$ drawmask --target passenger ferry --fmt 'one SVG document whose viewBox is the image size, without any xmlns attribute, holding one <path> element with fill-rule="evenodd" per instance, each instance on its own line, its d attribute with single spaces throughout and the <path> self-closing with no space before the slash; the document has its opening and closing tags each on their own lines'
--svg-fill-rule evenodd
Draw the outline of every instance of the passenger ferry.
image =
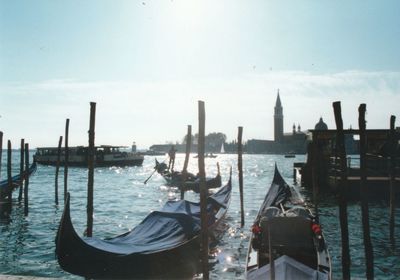
<svg viewBox="0 0 400 280">
<path fill-rule="evenodd" d="M 102 145 L 95 147 L 95 158 L 94 163 L 95 167 L 114 166 L 138 166 L 143 164 L 144 156 L 135 152 L 129 152 L 119 150 L 127 147 L 121 146 Z M 88 147 L 80 146 L 68 148 L 68 166 L 87 167 L 88 165 Z M 45 165 L 57 165 L 58 147 L 38 147 L 33 159 L 38 163 Z M 64 165 L 65 159 L 65 148 L 61 148 L 60 165 Z"/>
</svg>

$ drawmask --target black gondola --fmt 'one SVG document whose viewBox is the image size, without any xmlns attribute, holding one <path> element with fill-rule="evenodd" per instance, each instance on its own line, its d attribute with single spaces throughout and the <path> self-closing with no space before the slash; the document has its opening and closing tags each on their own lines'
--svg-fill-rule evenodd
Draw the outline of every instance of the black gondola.
<svg viewBox="0 0 400 280">
<path fill-rule="evenodd" d="M 2 198 L 6 197 L 9 192 L 8 185 L 8 179 L 7 179 L 0 181 L 0 191 Z M 17 174 L 11 178 L 12 184 L 12 189 L 14 189 L 20 186 L 21 174 Z M 35 161 L 31 164 L 31 165 L 28 170 L 28 176 L 32 175 L 36 170 L 37 169 L 37 165 Z M 25 176 L 25 175 L 26 174 L 22 175 Z"/>
<path fill-rule="evenodd" d="M 166 181 L 167 185 L 177 187 L 180 189 L 188 190 L 192 190 L 195 192 L 199 193 L 200 179 L 198 176 L 188 172 L 185 182 L 183 184 L 182 172 L 175 171 L 171 172 L 165 163 L 159 163 L 156 158 L 156 164 L 154 168 Z M 206 183 L 207 189 L 217 188 L 221 187 L 222 182 L 221 181 L 220 170 L 218 162 L 217 164 L 218 172 L 216 176 L 212 178 L 206 178 Z"/>
<path fill-rule="evenodd" d="M 320 226 L 317 222 L 317 220 L 306 206 L 301 196 L 297 190 L 286 183 L 275 165 L 275 172 L 273 181 L 252 227 L 252 235 L 247 257 L 246 274 L 246 279 L 271 279 L 276 277 L 276 279 L 331 279 L 331 259 Z"/>
<path fill-rule="evenodd" d="M 56 255 L 61 268 L 68 272 L 88 278 L 158 278 L 162 277 L 177 278 L 191 277 L 200 270 L 199 266 L 200 252 L 200 204 L 184 200 L 174 201 L 168 201 L 161 210 L 150 213 L 140 224 L 130 231 L 111 239 L 103 240 L 93 237 L 79 237 L 72 224 L 70 216 L 70 198 L 68 194 L 56 239 Z M 227 211 L 231 196 L 231 178 L 228 183 L 214 194 L 207 198 L 207 207 L 209 228 L 210 234 L 217 227 Z"/>
</svg>

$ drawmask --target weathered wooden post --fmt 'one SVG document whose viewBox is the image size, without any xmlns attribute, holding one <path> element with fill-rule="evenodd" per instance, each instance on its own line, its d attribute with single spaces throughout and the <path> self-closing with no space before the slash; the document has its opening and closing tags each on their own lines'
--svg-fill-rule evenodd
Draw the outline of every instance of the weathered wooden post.
<svg viewBox="0 0 400 280">
<path fill-rule="evenodd" d="M 2 160 L 2 156 L 3 140 L 3 133 L 4 132 L 0 131 L 0 179 L 1 177 L 1 172 Z M 0 188 L 0 193 L 1 195 L 1 191 L 2 191 Z"/>
<path fill-rule="evenodd" d="M 347 205 L 347 192 L 346 188 L 347 180 L 347 168 L 344 137 L 342 116 L 341 115 L 341 105 L 340 101 L 338 101 L 333 103 L 334 112 L 336 125 L 337 129 L 336 134 L 336 149 L 339 155 L 340 161 L 341 176 L 339 190 L 339 214 L 341 231 L 342 251 L 342 275 L 344 280 L 350 279 L 350 262 L 349 243 L 348 228 Z"/>
<path fill-rule="evenodd" d="M 88 158 L 88 186 L 87 209 L 87 229 L 86 233 L 88 237 L 92 237 L 93 223 L 93 208 L 94 174 L 94 167 L 95 145 L 95 126 L 96 102 L 90 102 L 90 122 L 89 135 Z"/>
<path fill-rule="evenodd" d="M 24 139 L 21 139 L 20 152 L 20 179 L 18 185 L 19 183 L 19 192 L 18 201 L 21 202 L 22 198 L 23 190 L 24 172 Z"/>
<path fill-rule="evenodd" d="M 181 194 L 181 200 L 185 199 L 184 198 L 185 188 L 185 184 L 187 177 L 187 170 L 189 159 L 190 154 L 191 150 L 191 138 L 192 130 L 191 125 L 188 125 L 187 135 L 186 140 L 186 153 L 184 162 L 184 166 L 182 171 L 182 175 Z"/>
<path fill-rule="evenodd" d="M 3 198 L 5 195 L 5 190 L 2 188 L 0 188 L 0 217 L 2 218 L 6 218 L 7 214 L 6 211 L 7 213 L 5 202 L 3 199 Z M 1 172 L 2 158 L 3 140 L 3 133 L 4 132 L 0 131 L 0 179 L 1 177 Z"/>
<path fill-rule="evenodd" d="M 25 156 L 25 169 L 27 174 L 25 179 L 24 198 L 24 215 L 27 216 L 28 216 L 28 212 L 29 210 L 28 206 L 29 200 L 28 196 L 29 184 L 29 174 L 28 176 L 29 168 L 29 144 L 27 143 L 25 143 L 25 150 L 24 148 Z"/>
<path fill-rule="evenodd" d="M 368 197 L 368 192 L 366 176 L 366 154 L 367 150 L 366 135 L 366 122 L 365 120 L 366 104 L 360 104 L 359 109 L 359 126 L 360 148 L 360 178 L 361 182 L 360 190 L 362 221 L 364 242 L 366 262 L 366 273 L 367 279 L 374 279 L 373 258 L 373 252 L 371 239 L 370 234 L 369 214 Z"/>
<path fill-rule="evenodd" d="M 209 279 L 208 260 L 208 221 L 206 205 L 207 201 L 207 191 L 205 179 L 205 165 L 204 161 L 205 141 L 205 105 L 203 101 L 198 101 L 199 117 L 199 121 L 198 144 L 198 160 L 200 183 L 200 195 L 201 217 L 201 251 L 201 255 L 203 279 Z"/>
<path fill-rule="evenodd" d="M 243 165 L 242 156 L 243 150 L 242 141 L 243 127 L 239 126 L 238 129 L 238 169 L 239 185 L 240 197 L 241 217 L 241 228 L 243 228 L 245 222 L 244 218 L 244 214 L 243 195 Z"/>
<path fill-rule="evenodd" d="M 67 195 L 68 189 L 67 185 L 68 175 L 69 153 L 68 146 L 68 141 L 69 135 L 68 137 L 69 131 L 69 119 L 66 119 L 65 134 L 65 139 L 64 164 L 64 202 L 65 202 Z"/>
<path fill-rule="evenodd" d="M 310 143 L 310 146 L 309 151 L 312 153 L 309 155 L 311 158 L 311 176 L 312 182 L 313 196 L 313 200 L 315 211 L 315 215 L 319 216 L 318 215 L 318 206 L 319 202 L 318 201 L 319 191 L 318 160 L 318 145 L 315 138 L 314 140 L 313 138 L 313 142 Z"/>
<path fill-rule="evenodd" d="M 293 183 L 296 184 L 297 184 L 297 169 L 295 168 L 293 168 Z"/>
<path fill-rule="evenodd" d="M 57 154 L 56 170 L 55 173 L 55 204 L 58 205 L 58 179 L 60 163 L 61 155 L 61 151 L 63 136 L 60 136 L 59 139 Z"/>
<path fill-rule="evenodd" d="M 12 151 L 11 142 L 12 141 L 8 140 L 7 153 L 7 171 L 8 185 L 7 192 L 8 198 L 8 202 L 10 209 L 9 214 L 11 214 L 12 204 L 12 193 L 13 189 L 12 176 L 12 169 L 11 171 L 12 165 L 11 167 L 12 161 L 11 163 Z"/>
<path fill-rule="evenodd" d="M 396 153 L 395 149 L 396 145 L 395 128 L 395 116 L 392 115 L 390 119 L 390 138 L 391 144 L 390 146 L 392 147 L 390 153 L 390 188 L 390 216 L 389 220 L 390 236 L 390 241 L 394 247 L 395 241 L 394 233 L 395 229 L 395 188 L 394 190 L 395 182 L 395 153 Z"/>
</svg>

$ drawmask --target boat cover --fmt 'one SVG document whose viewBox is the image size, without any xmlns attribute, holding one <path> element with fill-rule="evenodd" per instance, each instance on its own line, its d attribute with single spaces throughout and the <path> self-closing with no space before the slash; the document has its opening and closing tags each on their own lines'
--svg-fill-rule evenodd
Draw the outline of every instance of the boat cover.
<svg viewBox="0 0 400 280">
<path fill-rule="evenodd" d="M 200 204 L 183 200 L 167 202 L 161 210 L 152 212 L 137 226 L 131 231 L 111 239 L 105 240 L 93 237 L 89 237 L 83 238 L 83 241 L 97 249 L 123 255 L 136 253 L 139 254 L 148 254 L 172 248 L 181 244 L 199 234 L 201 228 L 200 213 Z M 218 209 L 221 207 L 226 208 L 230 197 L 231 185 L 229 183 L 216 193 L 209 197 L 207 202 L 208 220 L 209 224 L 213 224 L 216 219 L 214 209 Z"/>
<path fill-rule="evenodd" d="M 295 279 L 298 280 L 323 280 L 328 279 L 328 274 L 320 272 L 309 267 L 303 264 L 288 256 L 284 255 L 275 260 L 274 264 L 275 272 L 275 280 Z M 250 280 L 263 279 L 271 279 L 270 263 L 258 269 L 248 271 L 246 279 Z"/>
</svg>

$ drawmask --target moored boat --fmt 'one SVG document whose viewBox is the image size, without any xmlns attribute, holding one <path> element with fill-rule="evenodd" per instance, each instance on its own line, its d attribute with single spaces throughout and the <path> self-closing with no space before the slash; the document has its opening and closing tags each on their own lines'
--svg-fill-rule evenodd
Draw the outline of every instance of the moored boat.
<svg viewBox="0 0 400 280">
<path fill-rule="evenodd" d="M 197 193 L 200 192 L 200 178 L 192 173 L 188 172 L 185 180 L 183 183 L 183 176 L 182 172 L 176 171 L 172 171 L 168 170 L 168 166 L 164 163 L 159 163 L 156 158 L 155 165 L 154 169 L 167 181 L 167 185 L 177 187 L 180 189 L 188 190 L 192 190 Z M 206 183 L 207 189 L 218 188 L 220 187 L 222 183 L 220 173 L 220 168 L 217 162 L 217 166 L 218 172 L 215 177 L 206 177 Z"/>
<path fill-rule="evenodd" d="M 0 190 L 1 196 L 2 198 L 6 197 L 9 191 L 8 187 L 8 179 L 6 179 L 1 181 L 0 182 Z M 12 189 L 14 189 L 20 186 L 21 174 L 17 174 L 11 178 L 12 184 Z M 37 165 L 35 161 L 34 161 L 29 168 L 27 173 L 29 177 L 31 175 L 36 171 L 37 168 Z M 26 172 L 24 175 L 23 173 L 23 177 L 26 176 Z"/>
<path fill-rule="evenodd" d="M 273 181 L 252 227 L 252 232 L 250 244 L 247 257 L 246 274 L 246 279 L 331 279 L 331 260 L 320 225 L 318 223 L 316 218 L 306 206 L 301 196 L 296 189 L 288 185 L 284 180 L 275 165 L 275 172 Z"/>
<path fill-rule="evenodd" d="M 131 279 L 156 278 L 183 278 L 192 277 L 195 273 L 199 273 L 200 245 L 200 204 L 184 200 L 174 201 L 168 201 L 161 210 L 152 212 L 137 226 L 132 230 L 114 238 L 103 240 L 93 237 L 79 237 L 71 223 L 70 208 L 70 197 L 68 193 L 64 210 L 56 238 L 56 255 L 61 268 L 68 272 L 88 278 L 106 278 L 111 279 L 127 278 Z M 231 178 L 228 183 L 214 194 L 207 198 L 208 228 L 211 235 L 225 215 L 229 206 L 231 197 Z"/>
<path fill-rule="evenodd" d="M 144 159 L 144 155 L 138 153 L 132 152 L 121 151 L 121 148 L 126 148 L 122 146 L 101 145 L 95 147 L 95 167 L 116 166 L 133 166 L 142 165 Z M 69 157 L 68 158 L 68 166 L 84 167 L 88 167 L 88 147 L 80 146 L 75 147 L 69 147 L 68 150 Z M 48 165 L 57 165 L 57 158 L 58 148 L 50 147 L 39 147 L 35 153 L 34 158 L 39 164 Z M 61 148 L 60 164 L 63 165 L 65 161 L 65 148 Z"/>
</svg>

